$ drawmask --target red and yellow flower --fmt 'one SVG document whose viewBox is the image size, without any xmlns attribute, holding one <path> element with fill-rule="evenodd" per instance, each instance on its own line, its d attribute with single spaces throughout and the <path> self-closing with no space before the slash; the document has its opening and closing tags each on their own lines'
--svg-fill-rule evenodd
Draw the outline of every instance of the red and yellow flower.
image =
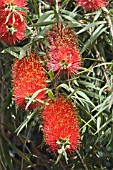
<svg viewBox="0 0 113 170">
<path fill-rule="evenodd" d="M 23 109 L 25 109 L 25 107 L 27 103 L 31 97 L 36 91 L 46 88 L 47 84 L 46 82 L 46 78 L 47 78 L 43 67 L 41 63 L 40 64 L 40 59 L 36 54 L 35 52 L 30 55 L 31 56 L 26 57 L 26 56 L 20 60 L 19 59 L 15 59 L 14 63 L 12 67 L 13 88 L 14 94 L 14 99 L 16 103 L 17 106 Z M 47 91 L 43 90 L 35 97 L 33 102 L 30 104 L 29 109 L 33 109 L 37 107 L 39 104 L 39 100 L 44 100 L 46 96 L 46 92 Z"/>
<path fill-rule="evenodd" d="M 21 20 L 20 16 L 15 14 L 13 19 L 13 17 L 11 17 L 9 18 L 7 22 L 6 23 L 6 18 L 8 17 L 2 16 L 0 18 L 0 26 L 1 24 L 0 31 L 0 37 L 1 41 L 2 41 L 6 44 L 11 45 L 15 44 L 15 43 L 20 41 L 24 39 L 25 38 L 26 24 L 25 20 Z M 15 19 L 13 22 L 14 17 Z"/>
<path fill-rule="evenodd" d="M 0 0 L 0 10 L 2 8 L 6 9 L 4 8 L 10 8 L 14 7 L 23 8 L 26 6 L 26 0 L 19 0 L 21 1 L 17 0 Z"/>
<path fill-rule="evenodd" d="M 90 11 L 95 11 L 102 7 L 106 6 L 108 4 L 108 0 L 77 0 L 77 3 L 85 9 L 85 10 Z"/>
<path fill-rule="evenodd" d="M 75 35 L 73 30 L 69 28 L 59 29 L 57 27 L 53 27 L 53 30 L 47 32 L 48 36 L 48 39 L 47 39 L 50 45 L 48 52 L 48 54 L 49 60 L 47 64 L 49 69 L 53 71 L 53 72 L 58 71 L 68 71 L 69 75 L 70 73 L 74 73 L 76 74 L 80 68 L 81 64 L 81 57 L 79 49 L 77 43 L 77 39 L 76 35 Z"/>
<path fill-rule="evenodd" d="M 65 149 L 68 153 L 72 153 L 72 152 L 76 151 L 80 143 L 80 131 L 77 113 L 75 107 L 73 106 L 71 101 L 67 100 L 66 101 L 63 97 L 59 97 L 54 101 L 49 101 L 49 105 L 45 107 L 45 108 L 42 114 L 43 120 L 43 131 L 46 144 L 49 146 L 49 149 L 56 153 L 57 153 L 59 149 L 61 149 L 64 144 Z"/>
<path fill-rule="evenodd" d="M 25 38 L 26 24 L 26 12 L 21 9 L 23 8 L 27 8 L 25 7 L 26 3 L 25 0 L 20 1 L 14 0 L 2 0 L 0 3 L 0 26 L 1 24 L 0 31 L 0 37 L 1 41 L 8 45 L 12 45 L 19 41 L 23 40 Z"/>
</svg>

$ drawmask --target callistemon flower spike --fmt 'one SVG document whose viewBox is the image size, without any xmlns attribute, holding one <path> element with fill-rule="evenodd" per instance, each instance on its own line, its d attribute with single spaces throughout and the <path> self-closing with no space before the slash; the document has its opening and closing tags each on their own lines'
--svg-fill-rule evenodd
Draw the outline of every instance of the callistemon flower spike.
<svg viewBox="0 0 113 170">
<path fill-rule="evenodd" d="M 0 16 L 0 26 L 1 24 L 0 31 L 0 37 L 1 41 L 8 45 L 12 45 L 16 43 L 16 42 L 23 41 L 21 40 L 25 39 L 26 35 L 25 34 L 26 28 L 26 24 L 25 20 L 22 21 L 19 15 L 15 15 L 15 22 L 11 16 L 8 20 L 8 22 L 6 22 L 6 18 L 8 18 L 4 16 Z"/>
<path fill-rule="evenodd" d="M 24 8 L 26 5 L 26 0 L 0 0 L 0 8 L 4 8 L 11 9 L 13 7 Z"/>
<path fill-rule="evenodd" d="M 85 10 L 90 11 L 95 11 L 102 7 L 104 7 L 108 4 L 108 0 L 76 0 L 78 4 L 84 8 Z"/>
<path fill-rule="evenodd" d="M 58 29 L 57 27 L 53 27 L 53 30 L 47 32 L 48 36 L 48 41 L 50 44 L 49 50 L 48 51 L 48 55 L 49 59 L 47 64 L 48 68 L 54 72 L 59 71 L 61 71 L 59 72 L 67 70 L 68 74 L 72 73 L 76 74 L 80 68 L 81 64 L 81 57 L 79 49 L 77 43 L 77 39 L 76 35 L 75 35 L 73 30 L 69 28 L 65 28 L 61 30 L 62 32 L 62 34 L 60 34 Z"/>
<path fill-rule="evenodd" d="M 11 16 L 13 14 L 19 15 L 21 19 L 23 17 L 21 16 L 26 16 L 26 11 L 27 10 L 26 6 L 26 1 L 24 0 L 19 1 L 17 0 L 5 0 L 1 2 L 0 5 L 0 13 L 1 13 L 5 14 L 2 16 L 9 16 L 7 15 Z M 26 10 L 24 10 L 23 12 L 22 8 L 26 9 Z"/>
<path fill-rule="evenodd" d="M 71 28 L 63 28 L 62 24 L 61 27 L 57 27 L 56 25 L 54 26 L 53 27 L 51 31 L 47 31 L 48 38 L 47 39 L 50 45 L 50 50 L 53 49 L 58 48 L 60 46 L 65 44 L 66 46 L 68 41 L 68 44 L 72 47 L 77 44 L 77 37 L 74 32 Z"/>
<path fill-rule="evenodd" d="M 28 108 L 29 109 L 33 109 L 39 106 L 39 100 L 40 100 L 44 101 L 46 96 L 46 91 L 42 89 L 45 89 L 47 85 L 46 81 L 47 77 L 46 76 L 45 71 L 42 64 L 41 65 L 40 58 L 36 55 L 36 51 L 29 55 L 31 56 L 26 57 L 28 56 L 23 57 L 21 60 L 17 59 L 14 60 L 14 63 L 12 67 L 12 74 L 13 82 L 12 80 L 14 94 L 14 98 L 16 105 L 22 109 L 25 109 L 26 106 L 32 96 L 36 91 L 40 91 L 34 99 Z"/>
<path fill-rule="evenodd" d="M 26 3 L 25 0 L 20 1 L 14 0 L 5 0 L 0 2 L 0 14 L 4 14 L 2 15 L 0 15 L 0 26 L 1 24 L 0 31 L 0 40 L 6 44 L 8 45 L 12 45 L 22 40 L 27 36 L 25 36 L 26 26 L 26 21 L 25 16 L 26 18 L 26 12 L 19 9 L 21 8 L 25 8 Z"/>
<path fill-rule="evenodd" d="M 43 127 L 44 138 L 46 143 L 49 147 L 49 150 L 53 151 L 55 153 L 60 153 L 65 154 L 65 152 L 70 154 L 76 151 L 77 151 L 78 147 L 80 143 L 80 131 L 78 119 L 77 112 L 71 101 L 63 99 L 65 98 L 63 97 L 58 97 L 53 101 L 49 101 L 49 105 L 45 107 L 42 113 L 43 123 L 42 121 Z"/>
</svg>

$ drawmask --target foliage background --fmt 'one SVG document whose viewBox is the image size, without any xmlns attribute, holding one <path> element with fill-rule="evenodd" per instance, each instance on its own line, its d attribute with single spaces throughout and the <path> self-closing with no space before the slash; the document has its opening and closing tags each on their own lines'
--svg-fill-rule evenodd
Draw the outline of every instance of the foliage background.
<svg viewBox="0 0 113 170">
<path fill-rule="evenodd" d="M 50 0 L 46 1 L 36 0 L 27 0 L 29 10 L 27 18 L 27 38 L 21 42 L 12 47 L 7 47 L 0 41 L 0 106 L 1 104 L 0 113 L 0 170 L 51 170 L 57 170 L 55 169 L 64 170 L 80 170 L 84 169 L 93 170 L 112 170 L 113 168 L 113 105 L 113 61 L 112 63 L 113 55 L 113 1 L 109 1 L 107 8 L 103 8 L 95 12 L 87 12 L 77 5 L 76 0 L 65 0 L 59 1 Z M 21 59 L 25 54 L 30 52 L 32 49 L 36 49 L 39 56 L 42 57 L 46 54 L 47 45 L 48 45 L 45 39 L 46 31 L 51 28 L 53 24 L 58 22 L 58 18 L 66 27 L 70 27 L 74 30 L 78 37 L 78 42 L 82 57 L 83 62 L 82 69 L 77 76 L 69 79 L 65 77 L 61 80 L 59 76 L 56 80 L 56 87 L 51 85 L 48 90 L 48 94 L 51 98 L 55 89 L 60 93 L 65 93 L 67 97 L 72 99 L 78 110 L 80 120 L 81 134 L 82 137 L 81 142 L 81 146 L 78 152 L 70 156 L 68 165 L 63 158 L 59 163 L 60 164 L 55 165 L 56 158 L 53 154 L 49 152 L 44 144 L 39 116 L 36 114 L 36 110 L 32 113 L 23 112 L 15 107 L 12 94 L 12 85 L 11 68 L 14 58 L 16 57 Z M 53 84 L 52 72 L 48 72 L 48 76 L 51 84 Z"/>
</svg>

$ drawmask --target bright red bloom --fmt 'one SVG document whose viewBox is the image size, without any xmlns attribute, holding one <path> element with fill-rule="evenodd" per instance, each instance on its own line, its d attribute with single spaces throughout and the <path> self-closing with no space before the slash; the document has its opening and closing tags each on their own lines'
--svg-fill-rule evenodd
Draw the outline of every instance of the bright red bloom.
<svg viewBox="0 0 113 170">
<path fill-rule="evenodd" d="M 8 5 L 12 6 L 15 6 L 19 8 L 24 8 L 26 4 L 26 0 L 0 0 L 0 8 L 4 8 L 10 6 Z"/>
<path fill-rule="evenodd" d="M 26 12 L 25 12 L 18 8 L 25 8 L 26 3 L 25 0 L 17 1 L 19 0 L 2 0 L 0 3 L 0 26 L 1 24 L 0 31 L 0 38 L 5 44 L 12 45 L 19 41 L 23 40 L 25 38 L 26 24 L 25 15 L 26 17 Z"/>
<path fill-rule="evenodd" d="M 68 140 L 68 146 L 64 149 L 68 152 L 71 153 L 77 150 L 78 147 L 80 143 L 80 131 L 77 114 L 75 109 L 71 101 L 66 100 L 62 97 L 58 97 L 53 103 L 53 101 L 49 101 L 49 105 L 45 107 L 45 108 L 42 114 L 43 116 L 43 129 L 45 141 L 48 146 L 49 144 L 49 149 L 56 153 L 61 147 L 59 144 L 60 141 L 61 143 L 67 140 Z"/>
<path fill-rule="evenodd" d="M 77 3 L 81 6 L 86 10 L 89 11 L 93 11 L 97 10 L 102 7 L 106 6 L 108 4 L 108 0 L 77 0 Z"/>
<path fill-rule="evenodd" d="M 53 27 L 51 31 L 47 31 L 48 38 L 47 40 L 49 41 L 50 45 L 50 50 L 53 49 L 55 49 L 59 47 L 57 46 L 67 45 L 68 42 L 69 47 L 73 47 L 73 46 L 77 45 L 77 37 L 74 32 L 71 28 L 62 28 L 62 27 L 61 23 L 59 27 L 55 26 Z"/>
<path fill-rule="evenodd" d="M 14 95 L 14 99 L 16 103 L 17 106 L 23 109 L 25 109 L 25 107 L 28 101 L 33 94 L 37 91 L 41 89 L 47 88 L 45 87 L 47 86 L 46 79 L 46 75 L 43 67 L 38 56 L 36 56 L 36 53 L 32 53 L 28 58 L 26 56 L 20 60 L 18 59 L 15 60 L 13 65 L 12 68 L 13 85 Z M 44 100 L 45 98 L 45 90 L 43 90 L 35 97 L 34 102 L 29 106 L 29 110 L 30 109 L 37 107 L 39 104 L 38 98 L 40 100 Z"/>
<path fill-rule="evenodd" d="M 54 27 L 52 31 L 48 31 L 48 36 L 49 36 L 48 40 L 50 44 L 48 55 L 49 56 L 48 67 L 50 69 L 53 71 L 62 71 L 67 70 L 69 74 L 70 73 L 78 73 L 76 72 L 80 69 L 81 63 L 81 59 L 80 52 L 78 48 L 77 42 L 77 38 L 74 34 L 73 30 L 69 28 L 67 29 L 61 29 L 61 30 L 55 27 Z"/>
<path fill-rule="evenodd" d="M 1 42 L 2 40 L 5 44 L 9 44 L 12 45 L 19 41 L 23 40 L 25 38 L 26 24 L 25 20 L 22 20 L 19 15 L 15 14 L 13 18 L 13 15 L 9 17 L 8 21 L 6 23 L 7 16 L 0 16 L 0 36 Z"/>
<path fill-rule="evenodd" d="M 50 61 L 48 63 L 48 68 L 52 70 L 53 72 L 58 70 L 62 71 L 63 70 L 67 70 L 69 74 L 70 73 L 78 73 L 76 72 L 80 69 L 81 61 L 81 60 L 79 52 L 77 48 L 69 48 L 67 44 L 67 47 L 65 44 L 64 46 L 60 46 L 59 49 L 53 51 L 49 53 Z"/>
<path fill-rule="evenodd" d="M 21 17 L 26 15 L 26 11 L 23 11 L 22 8 L 27 9 L 26 6 L 26 1 L 24 0 L 19 1 L 17 0 L 2 0 L 0 3 L 0 12 L 3 16 L 7 16 L 8 18 L 8 15 L 12 17 L 12 14 L 14 18 L 14 14 L 19 15 L 21 19 L 23 18 Z"/>
</svg>

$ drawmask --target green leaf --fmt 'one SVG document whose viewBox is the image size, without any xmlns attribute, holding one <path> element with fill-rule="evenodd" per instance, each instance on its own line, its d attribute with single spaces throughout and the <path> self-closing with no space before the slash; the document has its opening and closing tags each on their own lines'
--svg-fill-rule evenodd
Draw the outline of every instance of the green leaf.
<svg viewBox="0 0 113 170">
<path fill-rule="evenodd" d="M 39 12 L 37 2 L 37 0 L 34 0 L 33 2 L 34 4 L 35 12 L 38 16 Z"/>
<path fill-rule="evenodd" d="M 86 126 L 92 121 L 94 121 L 94 119 L 98 116 L 99 116 L 100 113 L 105 110 L 108 106 L 106 106 L 102 108 L 103 109 L 98 112 L 93 116 L 92 117 L 81 129 L 82 129 Z"/>
<path fill-rule="evenodd" d="M 26 48 L 16 47 L 10 47 L 5 49 L 0 53 L 8 53 L 17 58 L 21 59 L 25 56 L 27 48 L 26 50 Z"/>
<path fill-rule="evenodd" d="M 99 131 L 102 119 L 102 115 L 100 114 L 97 118 L 97 131 Z"/>
<path fill-rule="evenodd" d="M 48 73 L 49 76 L 52 81 L 54 78 L 54 74 L 52 70 L 51 69 Z"/>
<path fill-rule="evenodd" d="M 101 23 L 103 28 L 104 25 L 102 25 L 107 23 L 106 21 L 96 21 L 98 22 L 94 22 L 90 24 L 89 24 L 78 32 L 75 34 L 79 34 L 84 32 L 90 28 L 96 26 L 101 25 Z"/>
<path fill-rule="evenodd" d="M 40 23 L 46 20 L 47 21 L 49 20 L 47 19 L 51 16 L 54 16 L 54 14 L 53 10 L 50 10 L 48 11 L 42 14 L 44 15 L 40 16 L 39 20 L 37 21 Z M 49 21 L 51 21 L 50 19 Z"/>
<path fill-rule="evenodd" d="M 96 68 L 101 66 L 112 65 L 113 63 L 109 62 L 103 62 L 105 63 L 98 64 L 92 68 Z"/>
<path fill-rule="evenodd" d="M 42 88 L 44 89 L 37 90 L 32 96 L 32 98 L 31 96 L 25 108 L 26 111 L 30 105 L 34 100 L 37 95 L 43 91 L 47 90 L 47 88 Z M 38 98 L 37 100 L 39 101 Z"/>
<path fill-rule="evenodd" d="M 5 100 L 1 108 L 0 109 L 1 114 L 3 111 L 7 110 L 7 108 L 11 102 L 12 97 L 12 93 L 9 93 L 8 96 L 6 96 Z"/>
<path fill-rule="evenodd" d="M 84 92 L 89 96 L 98 100 L 99 99 L 100 99 L 100 96 L 96 93 L 95 92 L 82 89 L 83 93 Z M 101 96 L 102 99 L 104 97 L 102 96 Z"/>
<path fill-rule="evenodd" d="M 71 16 L 63 15 L 61 16 L 68 20 L 72 22 L 76 22 L 75 19 L 74 20 Z"/>
<path fill-rule="evenodd" d="M 29 158 L 30 157 L 26 157 L 28 156 L 22 152 L 16 147 L 15 146 L 14 144 L 10 143 L 11 148 L 23 159 L 28 163 L 31 165 L 32 165 L 32 163 Z"/>
<path fill-rule="evenodd" d="M 105 123 L 99 128 L 97 130 L 95 133 L 95 135 L 101 131 L 105 128 L 106 128 L 109 123 L 112 122 L 112 115 L 110 116 L 109 117 Z"/>
<path fill-rule="evenodd" d="M 5 161 L 3 155 L 4 151 L 3 153 L 3 147 L 2 150 L 0 146 L 0 167 L 2 167 L 2 170 L 7 170 L 5 163 Z M 1 140 L 2 140 L 2 139 L 1 138 Z"/>
<path fill-rule="evenodd" d="M 103 11 L 99 10 L 96 12 L 95 18 L 94 16 L 94 21 L 96 21 L 100 16 L 102 12 Z"/>
<path fill-rule="evenodd" d="M 14 170 L 14 169 L 12 161 L 12 157 L 10 156 L 7 143 L 4 139 L 5 138 L 2 138 L 3 142 L 2 143 L 2 148 L 3 146 L 2 150 L 4 151 L 5 157 L 5 161 L 7 165 L 7 166 L 10 170 Z"/>
<path fill-rule="evenodd" d="M 43 22 L 37 22 L 36 24 L 32 24 L 31 26 L 36 27 L 47 26 L 48 25 L 55 24 L 57 22 L 55 21 L 45 21 Z"/>
<path fill-rule="evenodd" d="M 26 156 L 28 155 L 26 155 L 22 152 L 10 141 L 8 140 L 10 139 L 6 138 L 0 131 L 0 134 L 3 138 L 5 142 L 7 142 L 12 149 L 23 159 L 29 164 L 32 165 L 32 163 L 28 157 Z"/>
<path fill-rule="evenodd" d="M 62 157 L 62 156 L 61 152 L 63 151 L 57 151 L 60 152 L 55 163 L 56 164 L 58 164 Z"/>
<path fill-rule="evenodd" d="M 64 0 L 61 5 L 60 8 L 62 8 L 71 0 Z"/>
<path fill-rule="evenodd" d="M 54 7 L 53 5 L 52 8 L 54 12 L 55 17 L 57 20 L 58 22 L 59 18 L 59 14 Z"/>
<path fill-rule="evenodd" d="M 70 91 L 70 89 L 68 85 L 63 83 L 59 85 L 59 87 L 58 85 L 56 89 L 59 90 L 60 88 L 64 88 L 65 90 Z"/>
<path fill-rule="evenodd" d="M 80 91 L 75 92 L 87 101 L 86 102 L 92 103 L 90 104 L 95 107 L 95 106 L 88 96 L 84 93 L 85 92 Z"/>
<path fill-rule="evenodd" d="M 87 42 L 84 44 L 84 46 L 81 52 L 81 55 L 88 48 L 90 47 L 90 50 L 93 44 L 97 38 L 98 38 L 102 33 L 105 32 L 106 29 L 107 29 L 107 27 L 104 27 L 104 25 L 100 25 L 92 34 L 90 38 L 90 39 L 87 40 Z M 104 27 L 104 28 L 103 27 Z M 102 29 L 103 28 L 103 29 Z"/>
<path fill-rule="evenodd" d="M 78 83 L 81 84 L 82 84 L 86 87 L 93 89 L 99 90 L 99 88 L 94 85 L 96 84 L 92 83 L 86 81 L 78 80 Z"/>
<path fill-rule="evenodd" d="M 68 159 L 66 151 L 64 150 L 63 154 L 67 164 L 68 164 Z"/>
<path fill-rule="evenodd" d="M 38 110 L 38 108 L 36 108 L 32 113 L 30 112 L 27 116 L 26 118 L 22 123 L 16 130 L 15 132 L 17 133 L 17 137 L 21 131 L 22 131 L 24 127 L 27 127 L 27 125 L 31 119 L 35 114 Z"/>
<path fill-rule="evenodd" d="M 48 90 L 47 92 L 49 97 L 53 100 L 55 99 L 55 97 L 52 91 L 53 90 Z"/>
<path fill-rule="evenodd" d="M 61 149 L 59 149 L 58 152 L 58 154 L 62 155 L 63 154 L 63 150 Z"/>
<path fill-rule="evenodd" d="M 33 41 L 34 42 L 31 42 L 25 45 L 24 48 L 26 49 L 30 46 L 34 44 L 43 39 L 44 39 L 44 36 L 40 35 L 39 35 L 35 37 Z"/>
</svg>

